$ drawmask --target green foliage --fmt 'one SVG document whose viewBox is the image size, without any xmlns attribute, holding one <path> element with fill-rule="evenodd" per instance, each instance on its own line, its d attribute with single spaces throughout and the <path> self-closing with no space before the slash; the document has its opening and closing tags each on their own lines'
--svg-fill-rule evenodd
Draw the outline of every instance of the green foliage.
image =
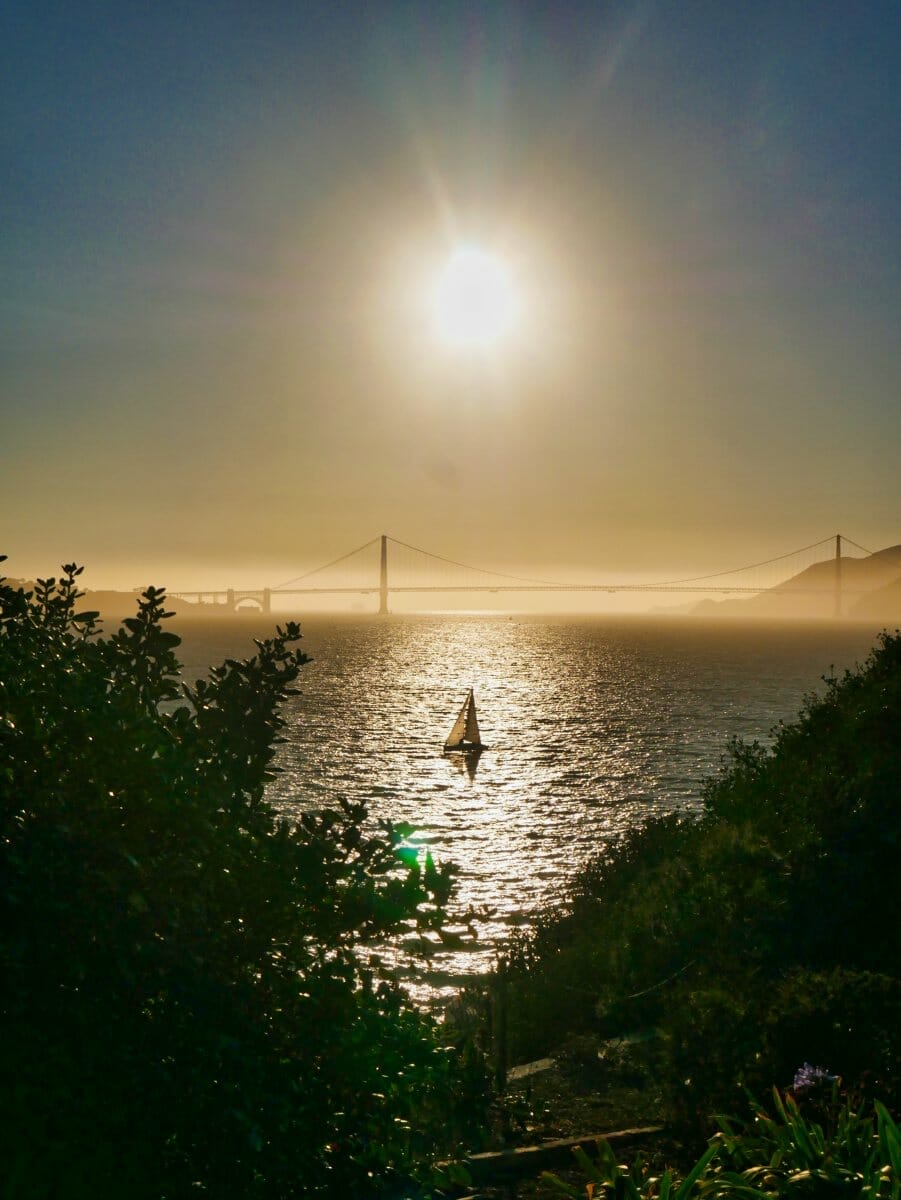
<svg viewBox="0 0 901 1200">
<path fill-rule="evenodd" d="M 357 947 L 406 927 L 440 928 L 453 884 L 449 868 L 401 866 L 398 851 L 408 830 L 369 824 L 363 807 L 346 803 L 288 825 L 263 796 L 282 722 L 278 710 L 307 658 L 297 647 L 299 628 L 290 622 L 245 662 L 228 661 L 191 689 L 178 683 L 177 637 L 165 629 L 164 593 L 151 587 L 120 631 L 103 638 L 94 613 L 77 613 L 77 567 L 29 592 L 0 583 L 0 947 L 3 963 L 0 1167 L 7 1199 L 214 1196 L 251 1197 L 374 1195 L 389 1191 L 434 1156 L 454 1152 L 479 1122 L 485 1086 L 479 1064 L 443 1047 L 439 1029 L 358 959 Z"/>
<path fill-rule="evenodd" d="M 863 668 L 828 681 L 823 697 L 810 699 L 796 722 L 780 729 L 770 750 L 734 743 L 728 767 L 705 788 L 703 810 L 696 819 L 674 816 L 650 822 L 587 867 L 575 881 L 566 911 L 548 913 L 512 955 L 509 1027 L 513 1058 L 549 1053 L 574 1030 L 606 1039 L 641 1029 L 659 1035 L 646 1043 L 645 1067 L 666 1095 L 671 1119 L 703 1125 L 713 1111 L 731 1106 L 739 1085 L 758 1090 L 786 1080 L 802 1061 L 823 1061 L 850 1082 L 862 1082 L 889 1105 L 901 1105 L 901 891 L 894 885 L 901 829 L 901 637 L 885 635 Z"/>
<path fill-rule="evenodd" d="M 593 1159 L 578 1146 L 573 1150 L 577 1164 L 589 1185 L 583 1190 L 565 1182 L 551 1173 L 545 1173 L 542 1178 L 553 1190 L 578 1199 L 586 1195 L 592 1200 L 609 1194 L 619 1200 L 687 1200 L 705 1174 L 718 1149 L 715 1145 L 708 1148 L 692 1169 L 681 1182 L 677 1182 L 674 1172 L 667 1168 L 660 1177 L 653 1173 L 643 1158 L 639 1156 L 631 1165 L 619 1164 L 608 1142 L 601 1140 L 597 1145 L 597 1156 Z"/>
<path fill-rule="evenodd" d="M 514 981 L 509 1022 L 512 1060 L 536 1058 L 553 1050 L 573 1033 L 593 1032 L 612 1037 L 653 1024 L 657 1013 L 656 985 L 685 970 L 695 955 L 684 956 L 685 947 L 667 937 L 674 915 L 673 910 L 635 912 L 635 907 L 644 908 L 654 880 L 662 889 L 670 879 L 677 891 L 681 848 L 690 843 L 694 827 L 687 818 L 675 815 L 656 819 L 627 833 L 614 851 L 590 862 L 573 880 L 571 898 L 562 912 L 557 908 L 538 914 L 534 932 L 515 938 L 508 958 Z M 611 1009 L 602 1023 L 595 1012 L 599 994 L 604 994 Z M 650 922 L 653 936 L 647 939 L 641 925 Z"/>
<path fill-rule="evenodd" d="M 742 1123 L 719 1117 L 720 1128 L 701 1157 L 681 1178 L 670 1168 L 658 1174 L 640 1157 L 631 1165 L 618 1164 L 609 1143 L 600 1141 L 595 1159 L 576 1149 L 576 1161 L 587 1183 L 582 1189 L 549 1174 L 543 1177 L 552 1190 L 577 1199 L 598 1200 L 606 1195 L 617 1200 L 686 1200 L 690 1197 L 796 1197 L 857 1196 L 880 1200 L 897 1200 L 901 1193 L 901 1130 L 879 1100 L 868 1109 L 854 1106 L 851 1099 L 834 1092 L 820 1122 L 803 1113 L 796 1098 L 773 1089 L 773 1112 L 755 1104 L 752 1120 Z"/>
<path fill-rule="evenodd" d="M 823 1108 L 821 1122 L 803 1112 L 798 1099 L 773 1088 L 773 1112 L 756 1105 L 752 1120 L 741 1125 L 720 1117 L 720 1131 L 714 1141 L 723 1148 L 712 1191 L 716 1194 L 734 1194 L 748 1187 L 763 1195 L 808 1194 L 863 1195 L 898 1198 L 901 1187 L 901 1132 L 884 1105 L 877 1101 L 867 1109 L 855 1105 L 850 1096 L 840 1097 L 837 1087 Z"/>
<path fill-rule="evenodd" d="M 765 1057 L 778 1079 L 788 1079 L 799 1063 L 806 1060 L 829 1064 L 866 1096 L 882 1096 L 897 1105 L 901 1075 L 901 977 L 838 968 L 827 971 L 794 970 L 786 974 L 768 993 L 762 1042 Z"/>
</svg>

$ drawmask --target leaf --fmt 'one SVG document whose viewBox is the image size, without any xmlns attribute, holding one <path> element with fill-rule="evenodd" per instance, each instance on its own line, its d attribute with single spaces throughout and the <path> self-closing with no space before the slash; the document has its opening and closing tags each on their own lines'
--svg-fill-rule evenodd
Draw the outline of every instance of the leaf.
<svg viewBox="0 0 901 1200">
<path fill-rule="evenodd" d="M 555 1175 L 548 1172 L 542 1172 L 540 1179 L 550 1187 L 556 1191 L 573 1198 L 573 1200 L 583 1200 L 584 1195 L 583 1191 L 565 1182 Z"/>
<path fill-rule="evenodd" d="M 674 1200 L 683 1200 L 690 1195 L 691 1191 L 695 1184 L 701 1177 L 712 1160 L 719 1153 L 720 1145 L 714 1142 L 701 1157 L 681 1183 L 675 1194 Z"/>
<path fill-rule="evenodd" d="M 874 1105 L 877 1117 L 877 1126 L 880 1143 L 892 1167 L 896 1180 L 901 1181 L 901 1131 L 881 1101 L 875 1100 Z"/>
<path fill-rule="evenodd" d="M 600 1143 L 598 1144 L 599 1158 L 596 1162 L 589 1157 L 581 1146 L 573 1146 L 573 1154 L 580 1168 L 588 1179 L 601 1184 L 608 1183 L 613 1176 L 602 1168 L 606 1165 Z M 613 1171 L 617 1171 L 614 1166 Z"/>
</svg>

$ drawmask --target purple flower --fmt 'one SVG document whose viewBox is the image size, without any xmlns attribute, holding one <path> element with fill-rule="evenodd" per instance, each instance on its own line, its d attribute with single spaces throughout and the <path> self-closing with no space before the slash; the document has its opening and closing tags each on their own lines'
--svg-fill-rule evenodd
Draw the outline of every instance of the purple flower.
<svg viewBox="0 0 901 1200">
<path fill-rule="evenodd" d="M 792 1087 L 793 1091 L 798 1092 L 811 1089 L 821 1084 L 835 1082 L 838 1077 L 827 1072 L 825 1068 L 805 1062 L 796 1072 Z"/>
</svg>

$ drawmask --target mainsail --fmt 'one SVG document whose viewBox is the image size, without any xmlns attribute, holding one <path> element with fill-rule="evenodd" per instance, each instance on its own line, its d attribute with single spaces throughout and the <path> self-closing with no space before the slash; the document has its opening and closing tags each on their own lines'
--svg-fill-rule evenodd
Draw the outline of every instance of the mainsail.
<svg viewBox="0 0 901 1200">
<path fill-rule="evenodd" d="M 481 748 L 481 737 L 476 712 L 473 691 L 470 689 L 445 743 L 445 750 Z"/>
</svg>

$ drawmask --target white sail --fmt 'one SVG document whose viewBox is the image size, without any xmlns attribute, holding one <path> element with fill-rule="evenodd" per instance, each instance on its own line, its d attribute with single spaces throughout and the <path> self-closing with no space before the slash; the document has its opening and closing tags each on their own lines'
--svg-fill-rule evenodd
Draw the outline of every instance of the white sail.
<svg viewBox="0 0 901 1200">
<path fill-rule="evenodd" d="M 472 690 L 470 690 L 466 714 L 465 733 L 465 740 L 469 743 L 476 745 L 481 745 L 481 737 L 476 713 L 476 709 Z"/>
<path fill-rule="evenodd" d="M 481 738 L 476 713 L 472 689 L 470 689 L 445 743 L 445 749 L 455 749 L 481 746 Z"/>
</svg>

